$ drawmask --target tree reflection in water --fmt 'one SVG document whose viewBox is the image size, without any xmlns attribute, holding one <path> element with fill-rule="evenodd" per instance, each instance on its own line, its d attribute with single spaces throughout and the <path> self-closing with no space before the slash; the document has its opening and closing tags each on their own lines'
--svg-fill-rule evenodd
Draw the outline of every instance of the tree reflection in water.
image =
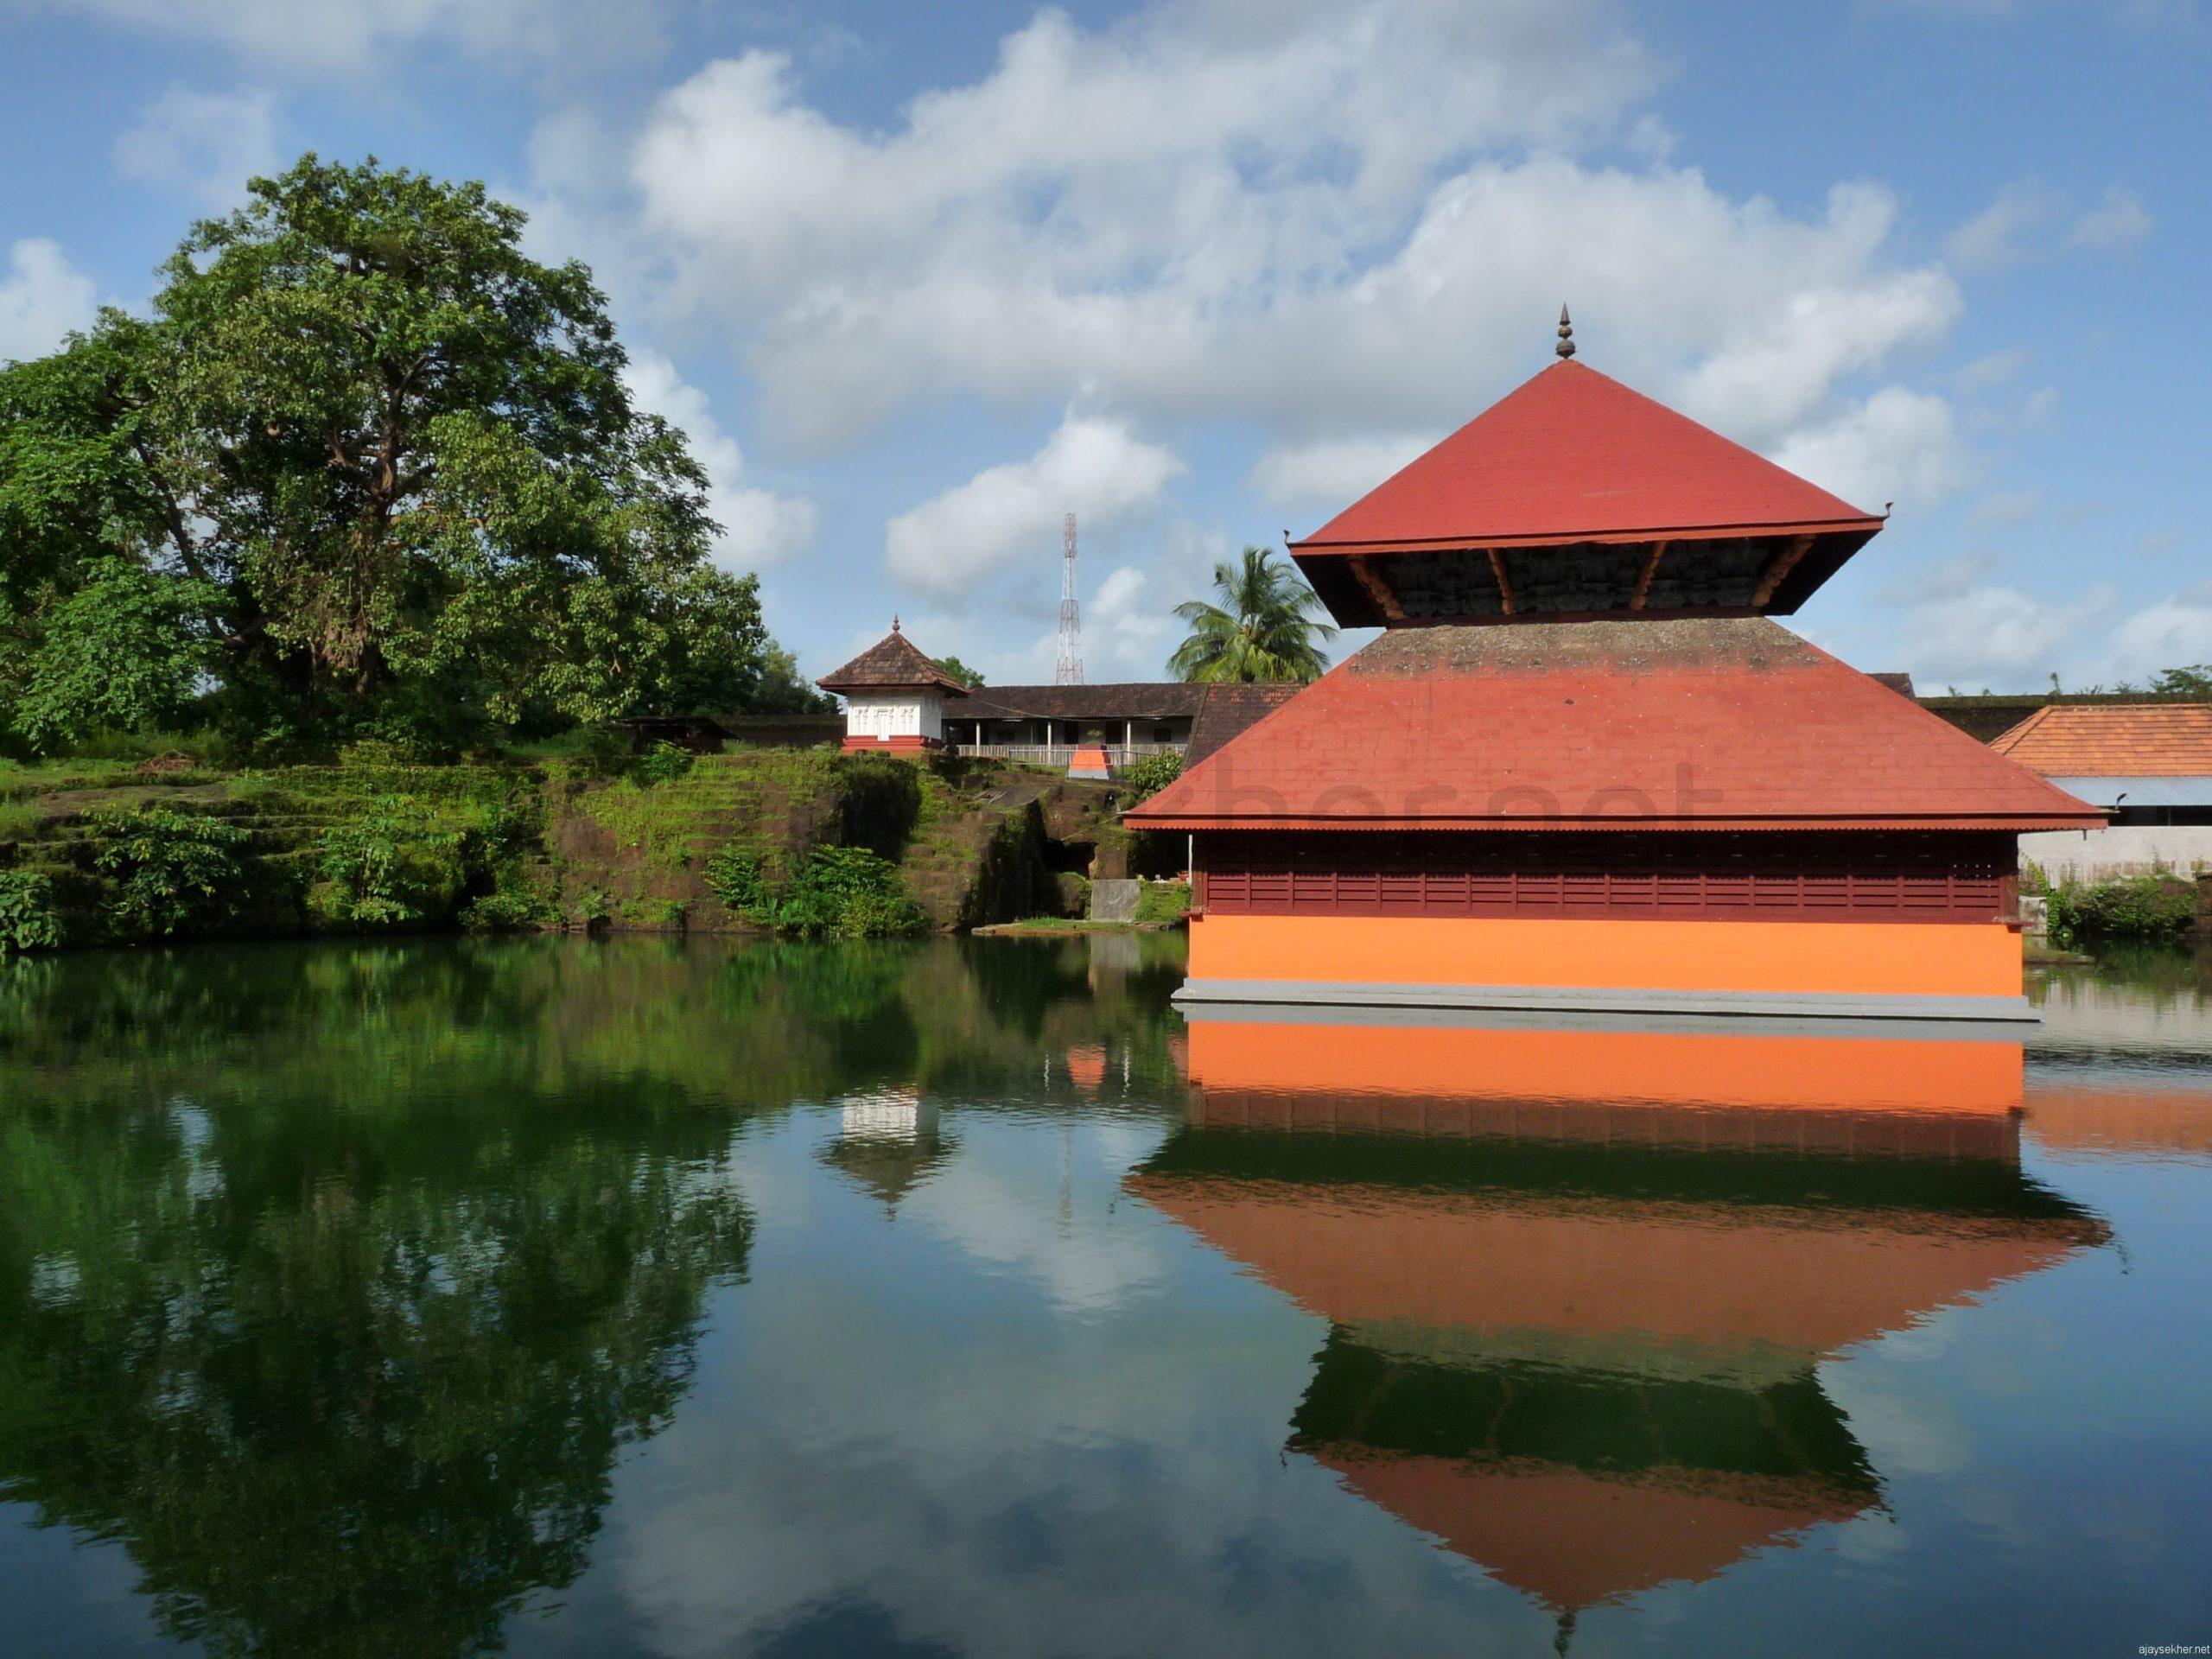
<svg viewBox="0 0 2212 1659">
<path fill-rule="evenodd" d="M 1157 1087 L 1178 1088 L 1162 994 L 1099 995 L 1073 950 L 623 940 L 607 944 L 438 941 L 109 953 L 0 963 L 0 1498 L 128 1550 L 163 1631 L 225 1653 L 438 1655 L 493 1649 L 515 1609 L 571 1584 L 586 1563 L 622 1449 L 664 1428 L 686 1392 L 709 1292 L 744 1278 L 753 1224 L 733 1178 L 732 1147 L 749 1121 L 807 1102 L 919 1100 L 921 1087 L 1033 1090 L 1039 1049 L 1109 1031 Z M 931 1129 L 887 1144 L 861 1131 L 830 1161 L 890 1202 L 944 1154 Z"/>
</svg>

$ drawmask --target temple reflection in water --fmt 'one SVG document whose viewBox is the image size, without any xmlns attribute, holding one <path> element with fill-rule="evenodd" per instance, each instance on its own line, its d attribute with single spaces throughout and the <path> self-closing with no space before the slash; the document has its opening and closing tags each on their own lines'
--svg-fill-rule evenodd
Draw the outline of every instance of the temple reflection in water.
<svg viewBox="0 0 2212 1659">
<path fill-rule="evenodd" d="M 1907 1030 L 1711 1028 L 1284 1022 L 1248 1014 L 1192 1021 L 1190 1122 L 1128 1179 L 1131 1190 L 1330 1325 L 1287 1435 L 1288 1447 L 1333 1470 L 1346 1485 L 1560 1615 L 1563 1640 L 1579 1609 L 1720 1573 L 1751 1553 L 1881 1508 L 1883 1479 L 1821 1376 L 1821 1363 L 2104 1242 L 2104 1224 L 2021 1169 L 2019 1041 L 1938 1039 Z"/>
</svg>

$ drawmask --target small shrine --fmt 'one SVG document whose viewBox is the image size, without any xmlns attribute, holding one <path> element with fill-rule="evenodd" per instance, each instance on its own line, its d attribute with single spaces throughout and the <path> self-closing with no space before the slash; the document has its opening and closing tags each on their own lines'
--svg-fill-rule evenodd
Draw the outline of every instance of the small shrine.
<svg viewBox="0 0 2212 1659">
<path fill-rule="evenodd" d="M 895 615 L 889 635 L 816 683 L 847 699 L 844 751 L 895 752 L 939 748 L 944 744 L 944 715 L 947 699 L 967 697 L 969 690 L 911 643 Z"/>
</svg>

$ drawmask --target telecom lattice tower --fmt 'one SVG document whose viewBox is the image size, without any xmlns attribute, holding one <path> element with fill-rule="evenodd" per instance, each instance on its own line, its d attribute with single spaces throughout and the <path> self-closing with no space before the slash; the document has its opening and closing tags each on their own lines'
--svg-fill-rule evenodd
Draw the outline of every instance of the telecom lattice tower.
<svg viewBox="0 0 2212 1659">
<path fill-rule="evenodd" d="M 1063 591 L 1060 603 L 1055 681 L 1058 684 L 1082 684 L 1084 681 L 1080 640 L 1079 606 L 1077 595 L 1077 521 L 1074 514 L 1069 512 L 1064 521 L 1064 555 Z"/>
</svg>

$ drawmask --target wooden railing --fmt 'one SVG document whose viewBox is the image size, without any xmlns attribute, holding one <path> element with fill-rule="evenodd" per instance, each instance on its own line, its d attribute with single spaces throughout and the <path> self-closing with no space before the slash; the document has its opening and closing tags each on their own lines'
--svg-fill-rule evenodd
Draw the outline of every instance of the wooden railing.
<svg viewBox="0 0 2212 1659">
<path fill-rule="evenodd" d="M 1103 753 L 1109 766 L 1116 770 L 1137 760 L 1161 753 L 1182 753 L 1186 745 L 1179 742 L 1124 744 L 1107 743 L 1096 744 L 957 744 L 952 746 L 958 754 L 1065 770 L 1077 752 Z"/>
</svg>

